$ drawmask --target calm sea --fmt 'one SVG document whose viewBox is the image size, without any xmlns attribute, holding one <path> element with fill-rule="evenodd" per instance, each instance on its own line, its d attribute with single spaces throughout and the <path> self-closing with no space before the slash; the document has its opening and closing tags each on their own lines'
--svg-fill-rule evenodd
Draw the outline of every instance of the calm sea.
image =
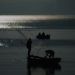
<svg viewBox="0 0 75 75">
<path fill-rule="evenodd" d="M 19 20 L 16 21 L 16 18 L 13 22 L 12 19 L 7 19 L 5 16 L 0 22 L 0 47 L 1 45 L 0 50 L 0 74 L 3 75 L 75 75 L 75 19 L 71 19 L 57 20 L 48 20 L 50 19 L 44 20 L 35 20 L 36 18 L 32 20 L 33 19 L 27 20 L 26 17 L 24 21 L 22 18 L 23 21 L 19 22 Z M 60 63 L 61 68 L 62 69 L 58 70 L 47 68 L 34 68 L 30 67 L 30 71 L 27 67 L 27 49 L 25 45 L 27 41 L 27 40 L 30 36 L 32 39 L 32 49 L 31 54 L 42 57 L 45 56 L 45 50 L 51 49 L 55 51 L 55 57 L 59 57 L 63 59 L 62 60 Z M 51 39 L 49 40 L 40 40 L 36 39 L 36 35 L 40 32 L 40 33 L 45 32 L 47 34 L 51 35 Z M 21 32 L 19 31 L 17 30 L 21 30 Z M 20 18 L 19 16 L 18 18 Z"/>
<path fill-rule="evenodd" d="M 40 42 L 36 42 L 39 44 L 34 45 L 33 43 L 32 45 L 32 49 L 31 54 L 36 55 L 41 57 L 45 56 L 45 50 L 50 49 L 54 50 L 55 52 L 55 57 L 59 57 L 62 58 L 62 61 L 60 62 L 61 70 L 56 70 L 52 71 L 55 73 L 50 73 L 51 69 L 36 68 L 32 68 L 31 66 L 30 71 L 31 75 L 51 75 L 49 74 L 54 75 L 64 75 L 62 74 L 67 75 L 75 75 L 75 46 L 69 45 L 55 45 L 57 46 L 53 45 L 46 45 L 45 44 L 44 40 L 42 43 L 42 41 Z M 0 74 L 2 75 L 6 75 L 4 74 L 9 75 L 11 74 L 12 75 L 28 75 L 27 62 L 27 48 L 25 47 L 1 47 L 0 50 Z M 46 43 L 47 44 L 48 40 Z"/>
</svg>

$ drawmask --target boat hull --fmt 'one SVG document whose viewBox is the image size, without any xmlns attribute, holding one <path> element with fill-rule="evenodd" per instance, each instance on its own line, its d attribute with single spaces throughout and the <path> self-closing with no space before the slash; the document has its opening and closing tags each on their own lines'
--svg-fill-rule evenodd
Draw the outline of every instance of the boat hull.
<svg viewBox="0 0 75 75">
<path fill-rule="evenodd" d="M 44 67 L 56 67 L 59 63 L 61 60 L 61 58 L 48 58 L 35 56 L 30 56 L 30 58 L 28 58 L 28 63 L 33 66 Z"/>
</svg>

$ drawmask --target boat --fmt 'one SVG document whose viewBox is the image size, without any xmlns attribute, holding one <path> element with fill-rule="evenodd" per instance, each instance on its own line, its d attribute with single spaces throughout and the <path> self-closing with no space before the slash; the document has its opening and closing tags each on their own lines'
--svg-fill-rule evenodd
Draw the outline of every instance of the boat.
<svg viewBox="0 0 75 75">
<path fill-rule="evenodd" d="M 48 39 L 46 40 L 50 39 L 50 35 L 49 34 L 45 35 L 44 31 L 42 34 L 40 33 L 35 37 L 40 40 L 42 39 L 43 40 Z"/>
<path fill-rule="evenodd" d="M 54 58 L 56 57 L 52 58 L 41 57 L 37 56 L 31 55 L 30 56 L 28 59 L 28 63 L 33 66 L 35 67 L 39 66 L 37 67 L 53 67 L 51 68 L 58 66 L 59 66 L 59 62 L 61 61 L 61 58 Z"/>
<path fill-rule="evenodd" d="M 45 69 L 43 70 L 47 73 L 46 74 L 50 75 L 54 75 L 56 70 L 60 71 L 62 68 L 60 64 L 57 62 L 60 62 L 61 58 L 56 58 L 52 59 L 54 58 L 50 59 L 47 59 L 43 57 L 33 56 L 35 55 L 30 55 L 30 59 L 29 57 L 27 63 L 28 75 L 31 75 L 31 69 L 38 69 L 36 68 L 40 69 L 38 68 Z M 54 64 L 54 61 L 58 61 L 56 62 Z M 52 63 L 52 61 L 53 61 L 53 62 Z"/>
</svg>

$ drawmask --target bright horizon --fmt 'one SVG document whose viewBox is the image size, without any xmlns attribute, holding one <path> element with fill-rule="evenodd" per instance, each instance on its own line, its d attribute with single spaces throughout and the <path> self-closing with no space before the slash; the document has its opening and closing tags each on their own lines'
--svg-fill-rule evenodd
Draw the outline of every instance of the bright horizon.
<svg viewBox="0 0 75 75">
<path fill-rule="evenodd" d="M 13 22 L 22 21 L 23 22 L 27 21 L 40 20 L 45 20 L 50 19 L 48 20 L 53 20 L 66 19 L 75 19 L 75 15 L 0 15 L 0 23 Z"/>
<path fill-rule="evenodd" d="M 8 29 L 13 28 L 35 28 L 37 27 L 27 26 L 22 26 L 15 23 L 31 23 L 36 21 L 49 20 L 60 20 L 71 19 L 75 19 L 75 15 L 0 15 L 0 29 L 5 28 L 3 29 L 8 28 Z"/>
</svg>

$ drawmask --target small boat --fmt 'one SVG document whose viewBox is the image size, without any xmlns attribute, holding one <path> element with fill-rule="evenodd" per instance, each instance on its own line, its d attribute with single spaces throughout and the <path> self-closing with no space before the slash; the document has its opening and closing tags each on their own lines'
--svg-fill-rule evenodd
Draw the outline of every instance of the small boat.
<svg viewBox="0 0 75 75">
<path fill-rule="evenodd" d="M 61 58 L 50 58 L 42 57 L 31 55 L 30 56 L 28 59 L 28 63 L 31 65 L 41 67 L 56 67 L 59 63 L 61 60 Z"/>
<path fill-rule="evenodd" d="M 50 35 L 49 34 L 45 35 L 44 31 L 42 34 L 40 33 L 35 37 L 40 40 L 43 39 L 41 40 L 50 39 Z"/>
</svg>

